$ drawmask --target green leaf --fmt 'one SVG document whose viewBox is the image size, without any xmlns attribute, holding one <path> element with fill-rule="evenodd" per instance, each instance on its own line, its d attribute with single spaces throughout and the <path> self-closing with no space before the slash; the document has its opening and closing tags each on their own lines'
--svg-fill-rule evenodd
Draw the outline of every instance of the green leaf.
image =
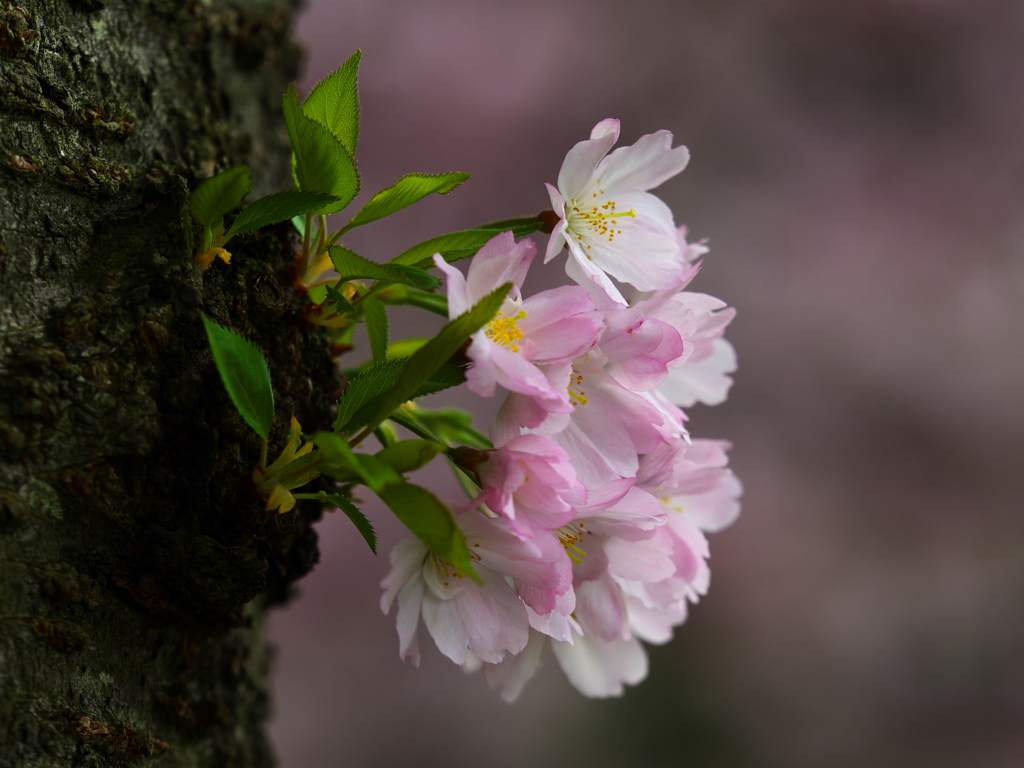
<svg viewBox="0 0 1024 768">
<path fill-rule="evenodd" d="M 442 443 L 430 440 L 418 439 L 409 439 L 400 441 L 379 451 L 374 457 L 390 465 L 397 472 L 403 474 L 420 468 L 427 464 L 439 453 L 445 450 L 446 446 Z"/>
<path fill-rule="evenodd" d="M 251 190 L 252 184 L 248 168 L 244 166 L 235 166 L 204 181 L 192 192 L 189 205 L 191 215 L 206 227 L 211 227 L 227 213 L 239 206 L 242 200 Z"/>
<path fill-rule="evenodd" d="M 292 190 L 267 195 L 253 202 L 240 212 L 227 233 L 228 237 L 252 232 L 262 227 L 292 218 L 300 214 L 319 209 L 338 200 L 335 196 L 321 192 L 298 190 Z"/>
<path fill-rule="evenodd" d="M 531 234 L 540 230 L 543 225 L 543 221 L 537 216 L 530 216 L 507 219 L 482 225 L 480 229 L 488 229 L 502 231 L 512 231 L 515 237 L 518 238 Z"/>
<path fill-rule="evenodd" d="M 460 172 L 433 175 L 414 173 L 407 174 L 394 185 L 376 194 L 356 215 L 347 225 L 348 229 L 364 225 L 388 216 L 413 204 L 433 193 L 448 194 L 470 177 L 470 173 Z"/>
<path fill-rule="evenodd" d="M 434 442 L 444 442 L 441 438 L 420 422 L 417 417 L 418 413 L 418 409 L 414 410 L 402 408 L 394 410 L 387 420 L 402 426 L 418 436 L 424 439 Z"/>
<path fill-rule="evenodd" d="M 434 267 L 432 258 L 435 253 L 441 253 L 447 261 L 454 261 L 474 255 L 480 247 L 502 231 L 492 229 L 472 229 L 441 235 L 416 245 L 394 258 L 390 263 L 412 265 L 426 269 Z M 456 258 L 448 258 L 450 253 Z"/>
<path fill-rule="evenodd" d="M 483 450 L 490 450 L 494 447 L 490 439 L 472 426 L 473 416 L 468 412 L 453 408 L 432 410 L 418 409 L 413 413 L 416 419 L 440 439 L 447 443 L 459 443 Z"/>
<path fill-rule="evenodd" d="M 334 428 L 336 432 L 341 432 L 349 423 L 361 407 L 394 386 L 397 382 L 408 359 L 399 358 L 386 360 L 371 367 L 351 379 L 347 388 L 339 400 Z"/>
<path fill-rule="evenodd" d="M 305 113 L 299 105 L 294 83 L 289 86 L 283 101 L 284 114 L 293 148 L 293 170 L 300 190 L 324 192 L 338 198 L 337 202 L 325 206 L 313 213 L 328 214 L 342 210 L 358 194 L 360 183 L 358 173 L 353 156 L 346 147 L 328 128 Z"/>
<path fill-rule="evenodd" d="M 360 453 L 355 454 L 359 462 L 364 483 L 374 491 L 378 493 L 388 485 L 405 482 L 403 478 L 386 462 L 374 456 Z"/>
<path fill-rule="evenodd" d="M 311 439 L 323 452 L 329 465 L 322 467 L 323 473 L 343 482 L 361 482 L 377 492 L 388 484 L 403 482 L 403 478 L 386 462 L 373 456 L 355 452 L 342 437 L 330 432 L 316 432 Z"/>
<path fill-rule="evenodd" d="M 407 265 L 381 264 L 368 260 L 341 246 L 331 245 L 328 250 L 331 260 L 341 280 L 364 279 L 382 280 L 420 288 L 431 288 L 439 285 L 441 280 L 421 269 Z"/>
<path fill-rule="evenodd" d="M 390 420 L 404 427 L 420 437 L 428 440 L 447 444 L 460 443 L 481 450 L 491 450 L 495 447 L 488 437 L 471 426 L 472 415 L 458 409 L 441 409 L 434 411 L 429 411 L 419 408 L 413 409 L 397 409 L 389 416 Z"/>
<path fill-rule="evenodd" d="M 368 423 L 387 394 L 398 382 L 410 358 L 393 358 L 372 366 L 351 379 L 349 387 L 339 400 L 334 428 L 338 432 L 350 432 Z M 465 381 L 464 367 L 447 361 L 435 371 L 416 391 L 411 397 L 419 397 L 459 385 Z"/>
<path fill-rule="evenodd" d="M 355 453 L 345 440 L 333 432 L 319 431 L 312 436 L 311 440 L 323 453 L 325 460 L 331 465 L 331 469 L 341 470 L 350 473 L 353 477 L 353 481 L 362 478 L 362 470 Z"/>
<path fill-rule="evenodd" d="M 431 340 L 410 357 L 393 389 L 388 392 L 370 423 L 374 427 L 396 408 L 415 394 L 445 362 L 454 355 L 466 340 L 494 317 L 512 286 L 511 282 L 506 283 L 484 297 L 473 307 L 444 326 L 436 337 Z"/>
<path fill-rule="evenodd" d="M 389 334 L 389 327 L 386 306 L 373 296 L 367 296 L 362 303 L 373 359 L 378 362 L 383 360 L 387 357 Z"/>
<path fill-rule="evenodd" d="M 329 285 L 325 285 L 327 299 L 336 307 L 337 311 L 347 314 L 351 313 L 355 313 L 355 307 L 342 295 L 340 291 Z"/>
<path fill-rule="evenodd" d="M 374 528 L 363 512 L 349 499 L 340 494 L 321 491 L 319 495 L 322 501 L 333 505 L 343 512 L 353 523 L 365 540 L 373 553 L 377 555 L 377 540 Z"/>
<path fill-rule="evenodd" d="M 361 58 L 361 51 L 357 50 L 340 68 L 316 84 L 303 105 L 303 110 L 308 116 L 326 127 L 346 148 L 351 156 L 355 156 L 358 142 L 360 127 L 359 123 L 360 113 L 357 82 L 358 70 Z"/>
<path fill-rule="evenodd" d="M 456 478 L 466 495 L 470 498 L 477 498 L 480 494 L 481 488 L 469 474 L 454 463 L 450 461 L 449 464 Z"/>
<path fill-rule="evenodd" d="M 448 301 L 446 296 L 409 287 L 400 295 L 379 295 L 380 300 L 387 304 L 415 306 L 446 318 L 448 317 Z"/>
<path fill-rule="evenodd" d="M 378 494 L 404 525 L 436 554 L 476 581 L 481 581 L 472 566 L 466 541 L 456 522 L 451 510 L 429 491 L 419 486 L 405 482 L 384 487 Z"/>
<path fill-rule="evenodd" d="M 426 343 L 430 339 L 422 338 L 409 338 L 400 340 L 390 343 L 387 352 L 387 358 L 405 358 L 414 353 Z"/>
<path fill-rule="evenodd" d="M 264 439 L 268 439 L 274 420 L 274 401 L 268 366 L 264 357 L 258 348 L 245 338 L 202 315 L 203 321 L 218 371 L 232 401 L 246 422 Z"/>
<path fill-rule="evenodd" d="M 434 371 L 425 382 L 418 387 L 409 399 L 413 399 L 438 392 L 465 383 L 465 377 L 466 365 L 458 364 L 449 360 L 445 362 Z"/>
</svg>

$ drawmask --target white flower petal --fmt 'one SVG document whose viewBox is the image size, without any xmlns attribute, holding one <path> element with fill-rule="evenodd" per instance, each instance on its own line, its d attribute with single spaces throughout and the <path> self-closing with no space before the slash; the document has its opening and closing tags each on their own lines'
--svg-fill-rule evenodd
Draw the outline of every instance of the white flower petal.
<svg viewBox="0 0 1024 768">
<path fill-rule="evenodd" d="M 673 137 L 671 132 L 663 130 L 643 136 L 633 145 L 616 149 L 601 162 L 595 174 L 601 181 L 601 186 L 613 195 L 620 190 L 646 190 L 654 188 L 681 172 L 689 162 L 689 151 L 685 146 L 671 147 Z"/>
<path fill-rule="evenodd" d="M 736 371 L 737 361 L 735 350 L 725 338 L 718 338 L 713 343 L 713 352 L 711 356 L 698 362 L 689 361 L 685 364 L 671 371 L 657 391 L 671 402 L 683 407 L 689 407 L 699 402 L 709 405 L 718 405 L 726 400 L 733 381 L 727 374 Z"/>
<path fill-rule="evenodd" d="M 647 677 L 648 667 L 647 656 L 640 642 L 634 638 L 626 641 L 618 640 L 608 643 L 602 643 L 587 637 L 579 637 L 573 646 L 563 642 L 552 642 L 552 648 L 559 663 L 570 682 L 584 695 L 594 698 L 621 696 L 624 692 L 624 684 L 635 685 Z"/>
<path fill-rule="evenodd" d="M 618 137 L 618 132 L 600 132 L 595 129 L 600 135 L 594 138 L 578 142 L 566 155 L 558 176 L 558 188 L 564 199 L 576 197 L 588 186 L 599 163 L 614 145 Z"/>
</svg>

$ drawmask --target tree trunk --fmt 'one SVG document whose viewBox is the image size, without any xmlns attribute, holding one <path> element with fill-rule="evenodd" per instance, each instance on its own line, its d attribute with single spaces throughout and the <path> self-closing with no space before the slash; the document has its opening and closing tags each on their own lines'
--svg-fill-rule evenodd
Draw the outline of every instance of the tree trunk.
<svg viewBox="0 0 1024 768">
<path fill-rule="evenodd" d="M 287 136 L 279 108 L 282 92 L 295 76 L 300 53 L 287 36 L 295 0 L 109 3 L 99 0 L 21 0 L 0 6 L 0 537 L 0 766 L 218 766 L 266 766 L 274 762 L 263 728 L 268 709 L 265 613 L 317 559 L 313 505 L 282 516 L 266 512 L 250 480 L 260 454 L 259 440 L 233 409 L 215 371 L 200 319 L 203 311 L 252 339 L 268 356 L 278 405 L 272 457 L 294 413 L 308 432 L 326 426 L 337 385 L 326 337 L 303 326 L 288 275 L 292 243 L 288 226 L 232 242 L 233 260 L 201 274 L 189 244 L 187 190 L 199 180 L 234 164 L 249 165 L 256 185 L 251 198 L 290 186 Z"/>
</svg>

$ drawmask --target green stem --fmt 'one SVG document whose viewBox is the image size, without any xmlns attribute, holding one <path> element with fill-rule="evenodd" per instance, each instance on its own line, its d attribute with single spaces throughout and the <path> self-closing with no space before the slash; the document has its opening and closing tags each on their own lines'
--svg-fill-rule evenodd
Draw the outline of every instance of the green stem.
<svg viewBox="0 0 1024 768">
<path fill-rule="evenodd" d="M 305 224 L 302 249 L 299 256 L 300 275 L 304 276 L 308 268 L 310 244 L 311 245 L 313 217 L 308 213 L 305 218 Z"/>
<path fill-rule="evenodd" d="M 365 299 L 394 284 L 392 281 L 380 280 L 376 280 L 371 286 L 369 290 L 365 293 L 361 294 L 353 299 L 350 303 L 355 306 Z M 348 281 L 339 281 L 339 285 L 342 283 Z"/>
<path fill-rule="evenodd" d="M 349 441 L 349 446 L 354 448 L 374 432 L 374 427 L 371 426 L 366 428 L 355 437 Z"/>
<path fill-rule="evenodd" d="M 318 217 L 317 255 L 326 250 L 327 226 L 326 216 L 321 213 Z"/>
</svg>

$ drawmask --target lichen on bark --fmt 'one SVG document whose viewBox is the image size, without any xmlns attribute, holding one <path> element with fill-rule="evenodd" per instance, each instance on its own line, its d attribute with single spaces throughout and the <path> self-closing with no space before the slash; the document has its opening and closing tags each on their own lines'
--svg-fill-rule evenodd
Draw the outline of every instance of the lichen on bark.
<svg viewBox="0 0 1024 768">
<path fill-rule="evenodd" d="M 266 512 L 250 481 L 260 443 L 231 406 L 215 371 L 200 320 L 201 311 L 245 334 L 266 352 L 272 373 L 278 419 L 271 443 L 280 446 L 290 415 L 310 431 L 327 425 L 338 385 L 326 337 L 302 324 L 299 297 L 287 277 L 294 236 L 285 225 L 232 242 L 233 261 L 201 273 L 189 248 L 185 215 L 188 189 L 215 172 L 242 162 L 253 170 L 254 197 L 289 185 L 288 140 L 279 112 L 280 96 L 296 72 L 299 54 L 288 37 L 293 0 L 185 3 L 156 0 L 134 4 L 25 0 L 0 6 L 0 248 L 0 764 L 26 766 L 263 766 L 273 762 L 264 734 L 269 658 L 263 632 L 266 613 L 316 561 L 315 505 L 304 503 L 286 517 Z"/>
</svg>

